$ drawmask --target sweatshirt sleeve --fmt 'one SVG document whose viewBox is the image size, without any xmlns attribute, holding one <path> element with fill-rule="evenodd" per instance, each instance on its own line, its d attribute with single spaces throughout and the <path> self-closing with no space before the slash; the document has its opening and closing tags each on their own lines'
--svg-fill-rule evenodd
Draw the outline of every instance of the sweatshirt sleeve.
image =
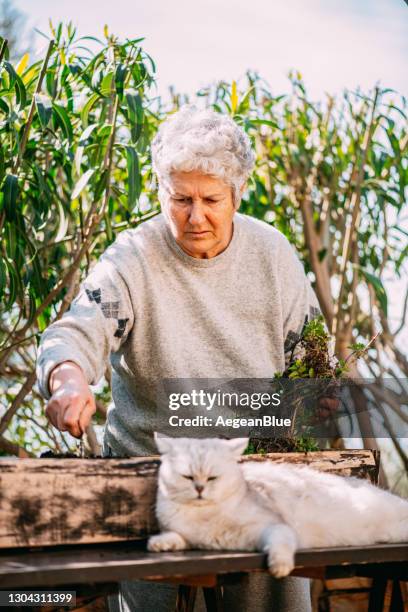
<svg viewBox="0 0 408 612">
<path fill-rule="evenodd" d="M 296 355 L 296 347 L 301 336 L 304 325 L 322 314 L 319 305 L 316 295 L 304 270 L 303 266 L 298 257 L 294 249 L 283 235 L 282 240 L 279 259 L 280 265 L 281 291 L 285 362 L 287 367 L 291 358 Z"/>
<path fill-rule="evenodd" d="M 128 287 L 118 266 L 117 250 L 113 244 L 102 256 L 80 287 L 80 291 L 72 303 L 68 312 L 59 320 L 53 323 L 43 332 L 38 350 L 36 371 L 39 389 L 44 398 L 49 399 L 50 395 L 48 384 L 49 376 L 53 368 L 64 361 L 72 361 L 81 367 L 89 384 L 96 384 L 103 375 L 111 352 L 116 352 L 126 340 L 134 324 L 134 316 Z"/>
</svg>

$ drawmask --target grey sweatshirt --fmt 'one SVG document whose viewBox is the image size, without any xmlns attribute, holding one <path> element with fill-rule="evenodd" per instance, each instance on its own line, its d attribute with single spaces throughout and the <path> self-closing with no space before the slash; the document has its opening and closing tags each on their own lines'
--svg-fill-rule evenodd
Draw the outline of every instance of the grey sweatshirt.
<svg viewBox="0 0 408 612">
<path fill-rule="evenodd" d="M 163 416 L 158 401 L 165 379 L 188 378 L 269 378 L 285 368 L 285 360 L 302 329 L 306 316 L 311 319 L 318 314 L 318 303 L 300 262 L 284 235 L 266 223 L 236 212 L 232 240 L 224 252 L 210 259 L 196 259 L 185 253 L 175 241 L 162 214 L 134 229 L 123 231 L 101 257 L 83 283 L 68 312 L 44 331 L 38 351 L 37 370 L 39 388 L 45 398 L 49 398 L 48 380 L 51 369 L 68 359 L 81 367 L 89 384 L 96 385 L 103 375 L 109 358 L 112 366 L 112 403 L 109 407 L 104 439 L 105 452 L 108 444 L 116 455 L 147 455 L 156 453 L 152 434 Z"/>
</svg>

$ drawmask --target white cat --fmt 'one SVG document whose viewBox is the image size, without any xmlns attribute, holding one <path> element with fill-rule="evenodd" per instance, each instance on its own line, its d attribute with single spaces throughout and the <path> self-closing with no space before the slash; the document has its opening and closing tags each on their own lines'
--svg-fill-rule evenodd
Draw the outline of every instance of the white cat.
<svg viewBox="0 0 408 612">
<path fill-rule="evenodd" d="M 363 480 L 322 473 L 305 466 L 267 462 L 237 462 L 249 440 L 241 438 L 229 440 L 156 437 L 156 443 L 162 458 L 159 474 L 156 513 L 162 533 L 149 538 L 148 547 L 149 551 L 172 551 L 192 548 L 258 551 L 267 552 L 269 570 L 276 578 L 288 575 L 294 567 L 294 555 L 297 549 L 304 548 L 374 544 L 378 542 L 408 542 L 408 502 Z"/>
</svg>

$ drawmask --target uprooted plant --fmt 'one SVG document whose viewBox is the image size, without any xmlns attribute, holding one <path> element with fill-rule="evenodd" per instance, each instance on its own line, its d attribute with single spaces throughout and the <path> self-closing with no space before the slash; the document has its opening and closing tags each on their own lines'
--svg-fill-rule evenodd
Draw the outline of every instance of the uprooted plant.
<svg viewBox="0 0 408 612">
<path fill-rule="evenodd" d="M 365 346 L 362 342 L 350 345 L 351 354 L 345 359 L 337 358 L 331 350 L 331 337 L 325 325 L 324 317 L 320 315 L 305 324 L 299 337 L 293 345 L 286 369 L 275 374 L 275 379 L 281 382 L 285 391 L 285 403 L 291 406 L 291 413 L 292 425 L 288 436 L 271 439 L 252 438 L 247 452 L 263 453 L 275 451 L 286 452 L 302 452 L 320 450 L 317 441 L 309 434 L 316 424 L 332 417 L 340 402 L 339 397 L 339 380 L 344 379 L 348 372 L 351 364 L 364 356 L 377 335 Z"/>
</svg>

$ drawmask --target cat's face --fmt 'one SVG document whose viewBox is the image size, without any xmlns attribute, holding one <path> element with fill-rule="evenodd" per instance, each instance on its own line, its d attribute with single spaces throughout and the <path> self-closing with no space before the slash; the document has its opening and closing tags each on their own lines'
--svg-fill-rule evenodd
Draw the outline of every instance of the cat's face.
<svg viewBox="0 0 408 612">
<path fill-rule="evenodd" d="M 170 499 L 179 503 L 198 505 L 218 504 L 234 493 L 243 481 L 243 476 L 237 464 L 237 460 L 248 444 L 248 439 L 237 439 L 229 440 L 207 439 L 171 438 L 162 436 L 156 436 L 156 444 L 162 456 L 159 474 L 159 485 L 161 493 Z"/>
</svg>

